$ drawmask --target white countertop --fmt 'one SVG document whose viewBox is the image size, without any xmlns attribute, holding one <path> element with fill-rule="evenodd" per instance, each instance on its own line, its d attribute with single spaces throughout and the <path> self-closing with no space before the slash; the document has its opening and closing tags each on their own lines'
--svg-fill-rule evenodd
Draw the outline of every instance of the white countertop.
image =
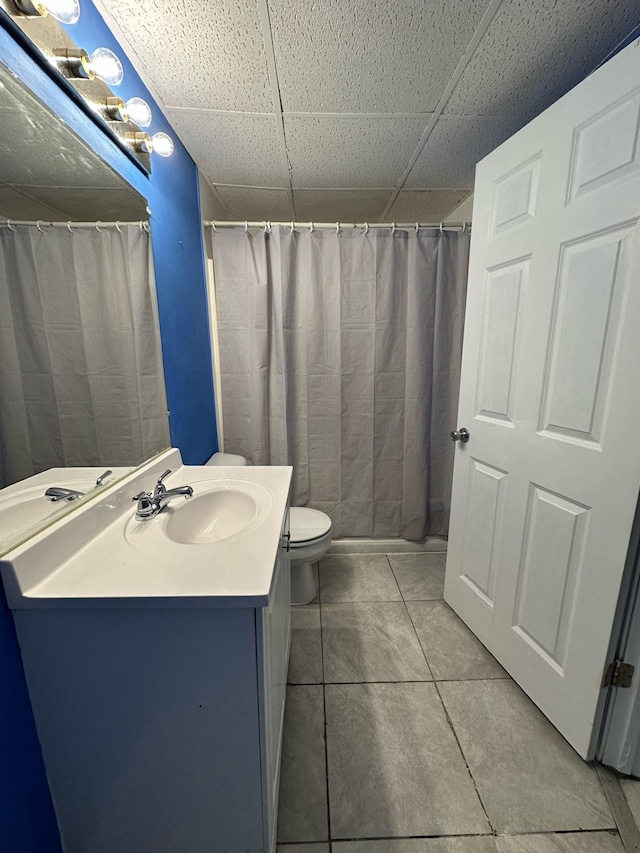
<svg viewBox="0 0 640 853">
<path fill-rule="evenodd" d="M 240 606 L 259 607 L 267 605 L 277 551 L 282 547 L 281 534 L 292 474 L 292 467 L 225 467 L 183 466 L 177 449 L 159 456 L 103 494 L 103 498 L 77 511 L 4 556 L 0 565 L 11 609 L 46 607 L 111 607 Z M 165 481 L 167 489 L 190 484 L 194 490 L 194 497 L 217 480 L 249 482 L 270 495 L 268 507 L 254 525 L 226 539 L 207 544 L 189 545 L 176 543 L 162 533 L 173 508 L 185 499 L 177 498 L 156 517 L 144 522 L 135 522 L 132 496 L 142 490 L 152 490 L 158 475 L 168 467 L 173 471 Z"/>
</svg>

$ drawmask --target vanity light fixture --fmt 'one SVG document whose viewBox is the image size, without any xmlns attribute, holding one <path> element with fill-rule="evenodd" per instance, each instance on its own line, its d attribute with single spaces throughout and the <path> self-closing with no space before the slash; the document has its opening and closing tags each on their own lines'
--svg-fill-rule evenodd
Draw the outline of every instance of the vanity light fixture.
<svg viewBox="0 0 640 853">
<path fill-rule="evenodd" d="M 12 0 L 13 5 L 18 15 L 31 18 L 45 17 L 49 14 L 64 24 L 73 24 L 78 21 L 80 14 L 80 7 L 79 0 L 47 0 L 47 2 L 33 2 L 33 0 Z"/>
<path fill-rule="evenodd" d="M 106 121 L 121 122 L 128 122 L 130 118 L 127 108 L 123 100 L 118 97 L 112 96 L 97 101 L 88 101 L 89 105 L 97 111 Z"/>
<path fill-rule="evenodd" d="M 122 65 L 116 54 L 107 48 L 98 48 L 90 55 L 83 48 L 56 48 L 53 52 L 52 61 L 66 76 L 72 78 L 93 80 L 97 77 L 109 85 L 119 85 L 122 81 L 124 74 Z"/>
<path fill-rule="evenodd" d="M 151 138 L 147 132 L 127 132 L 124 136 L 126 143 L 130 145 L 133 150 L 137 153 L 150 154 L 153 148 L 153 144 Z"/>
<path fill-rule="evenodd" d="M 101 79 L 110 86 L 117 86 L 122 82 L 124 75 L 124 70 L 121 62 L 115 53 L 108 48 L 100 47 L 93 51 L 90 56 L 91 66 L 96 76 Z"/>
<path fill-rule="evenodd" d="M 152 112 L 148 103 L 141 98 L 137 97 L 133 97 L 128 100 L 125 105 L 128 118 L 140 127 L 147 127 L 151 124 L 152 118 Z"/>
<path fill-rule="evenodd" d="M 81 79 L 94 80 L 96 75 L 91 63 L 91 59 L 86 51 L 80 48 L 55 48 L 50 58 L 51 62 L 67 77 Z"/>
<path fill-rule="evenodd" d="M 80 16 L 80 5 L 79 0 L 46 0 L 45 6 L 48 13 L 58 20 L 60 23 L 70 25 L 76 23 Z"/>
<path fill-rule="evenodd" d="M 169 157 L 173 154 L 175 146 L 171 137 L 167 134 L 163 132 L 158 132 L 151 137 L 152 151 L 162 157 Z"/>
<path fill-rule="evenodd" d="M 148 133 L 144 132 L 127 132 L 124 136 L 125 141 L 138 153 L 144 153 L 149 154 L 153 152 L 163 157 L 168 157 L 172 155 L 175 147 L 173 141 L 169 135 L 163 132 L 159 132 L 150 137 Z"/>
</svg>

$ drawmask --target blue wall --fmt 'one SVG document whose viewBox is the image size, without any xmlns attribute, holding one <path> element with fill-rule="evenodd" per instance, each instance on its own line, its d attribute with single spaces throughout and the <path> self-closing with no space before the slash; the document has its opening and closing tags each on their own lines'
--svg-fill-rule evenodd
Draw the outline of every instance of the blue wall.
<svg viewBox="0 0 640 853">
<path fill-rule="evenodd" d="M 214 399 L 197 169 L 90 0 L 83 0 L 80 22 L 67 29 L 76 43 L 91 52 L 98 46 L 112 47 L 124 63 L 125 77 L 117 91 L 125 100 L 135 95 L 145 98 L 153 109 L 154 117 L 151 133 L 163 130 L 171 135 L 177 147 L 171 159 L 152 156 L 152 175 L 148 177 L 76 102 L 23 46 L 5 15 L 0 11 L 0 61 L 16 74 L 134 188 L 148 199 L 155 267 L 172 444 L 180 448 L 187 464 L 202 464 L 217 448 Z M 60 843 L 29 700 L 12 618 L 0 587 L 0 849 L 15 853 L 58 853 Z"/>
</svg>

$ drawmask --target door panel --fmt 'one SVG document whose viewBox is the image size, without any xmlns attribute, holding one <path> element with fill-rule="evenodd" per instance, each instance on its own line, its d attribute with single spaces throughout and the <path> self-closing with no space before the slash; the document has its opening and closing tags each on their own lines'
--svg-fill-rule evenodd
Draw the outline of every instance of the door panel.
<svg viewBox="0 0 640 853">
<path fill-rule="evenodd" d="M 640 226 L 640 46 L 631 45 L 481 162 L 477 170 L 458 426 L 470 429 L 470 442 L 457 444 L 445 598 L 582 756 L 592 756 L 595 713 L 640 481 L 640 444 L 631 437 L 639 418 L 640 310 Z"/>
</svg>

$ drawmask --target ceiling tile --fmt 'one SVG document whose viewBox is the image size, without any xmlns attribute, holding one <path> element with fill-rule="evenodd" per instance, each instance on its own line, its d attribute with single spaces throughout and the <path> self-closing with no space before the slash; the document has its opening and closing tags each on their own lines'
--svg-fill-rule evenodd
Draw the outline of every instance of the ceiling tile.
<svg viewBox="0 0 640 853">
<path fill-rule="evenodd" d="M 452 116 L 443 116 L 438 120 L 406 182 L 406 187 L 437 188 L 472 188 L 474 184 L 475 170 L 476 164 L 509 136 L 513 129 L 513 121 L 488 117 Z"/>
<path fill-rule="evenodd" d="M 270 187 L 288 187 L 288 179 L 280 155 L 280 146 L 275 117 L 211 113 L 186 110 L 169 110 L 169 119 L 201 170 L 211 183 L 234 184 Z"/>
<path fill-rule="evenodd" d="M 107 12 L 108 22 L 113 25 L 131 48 L 130 57 L 165 105 L 170 106 L 261 112 L 273 110 L 262 36 L 255 0 L 234 0 L 230 2 L 204 3 L 199 0 L 182 0 L 178 4 L 162 0 L 102 0 L 97 4 Z"/>
<path fill-rule="evenodd" d="M 368 188 L 395 187 L 418 143 L 429 117 L 346 118 L 342 117 L 285 117 L 285 134 L 294 187 L 345 187 Z"/>
<path fill-rule="evenodd" d="M 258 220 L 289 221 L 292 217 L 288 190 L 258 189 L 251 187 L 216 187 L 218 192 L 224 204 L 232 214 L 231 218 L 239 220 Z"/>
<path fill-rule="evenodd" d="M 82 221 L 136 221 L 148 219 L 145 200 L 124 189 L 103 189 L 98 192 L 92 189 L 80 189 L 76 188 L 64 189 L 43 187 L 39 188 L 29 188 L 29 194 L 35 199 L 60 210 L 62 215 L 56 219 Z"/>
<path fill-rule="evenodd" d="M 432 112 L 468 43 L 488 3 L 465 0 L 366 0 L 268 0 L 282 102 L 284 111 L 335 112 Z"/>
<path fill-rule="evenodd" d="M 638 4 L 634 2 L 613 2 L 609 0 L 535 0 L 504 0 L 499 12 L 485 34 L 445 108 L 446 113 L 510 116 L 516 119 L 519 128 L 582 80 L 638 22 Z"/>
<path fill-rule="evenodd" d="M 442 221 L 463 199 L 469 191 L 461 188 L 461 190 L 449 190 L 401 191 L 385 219 L 388 221 L 405 222 L 417 221 L 422 222 L 435 222 Z"/>
<path fill-rule="evenodd" d="M 339 221 L 350 222 L 377 221 L 382 213 L 390 196 L 390 191 L 358 190 L 354 191 L 294 190 L 294 201 L 298 221 L 309 221 L 328 222 Z"/>
<path fill-rule="evenodd" d="M 11 219 L 33 221 L 40 219 L 47 221 L 58 221 L 64 218 L 59 210 L 51 208 L 12 188 L 5 186 L 0 186 L 0 216 Z"/>
</svg>

